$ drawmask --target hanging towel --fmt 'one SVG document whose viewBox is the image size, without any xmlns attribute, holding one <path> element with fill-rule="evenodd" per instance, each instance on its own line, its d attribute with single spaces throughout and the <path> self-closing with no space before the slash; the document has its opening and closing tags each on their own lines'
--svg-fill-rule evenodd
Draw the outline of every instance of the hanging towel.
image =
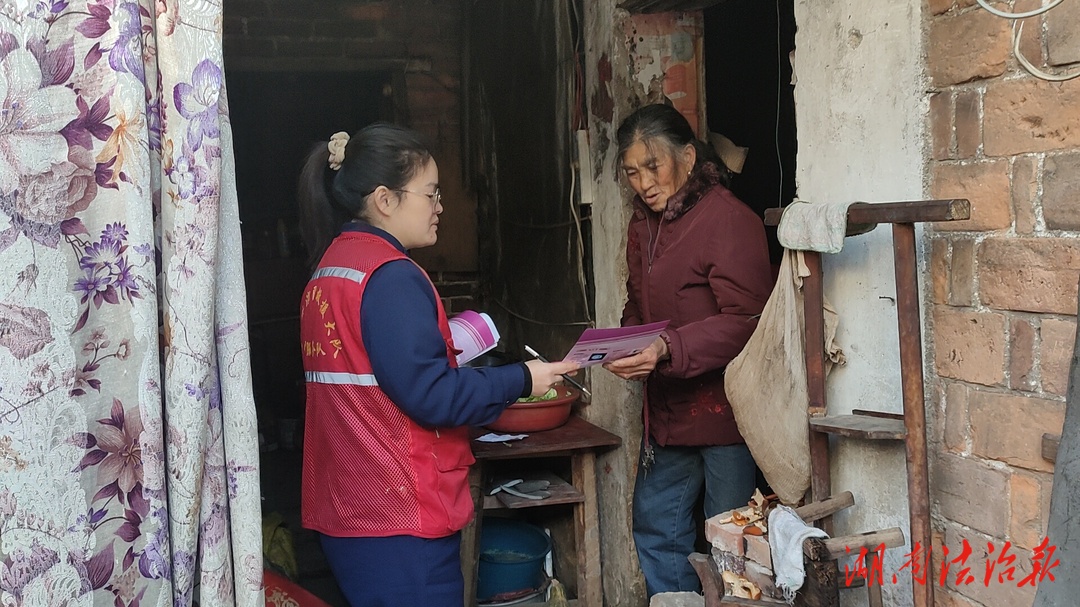
<svg viewBox="0 0 1080 607">
<path fill-rule="evenodd" d="M 847 212 L 852 202 L 820 203 L 795 200 L 785 210 L 781 218 L 777 233 L 780 244 L 787 249 L 814 251 L 833 254 L 842 251 L 844 238 L 848 233 Z M 865 233 L 873 229 L 877 224 L 852 225 L 852 235 Z"/>
<path fill-rule="evenodd" d="M 785 600 L 790 604 L 794 601 L 796 592 L 802 587 L 805 577 L 803 554 L 803 541 L 809 538 L 827 538 L 828 534 L 822 530 L 806 524 L 792 509 L 782 505 L 779 505 L 769 513 L 768 528 L 768 536 L 776 587 L 783 592 Z"/>
</svg>

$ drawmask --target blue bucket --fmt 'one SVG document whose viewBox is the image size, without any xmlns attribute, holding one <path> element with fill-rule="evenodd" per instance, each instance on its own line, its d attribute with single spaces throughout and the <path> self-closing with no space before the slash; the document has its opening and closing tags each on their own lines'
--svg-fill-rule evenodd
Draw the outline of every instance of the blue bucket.
<svg viewBox="0 0 1080 607">
<path fill-rule="evenodd" d="M 551 540 L 544 531 L 534 525 L 511 519 L 488 517 L 482 521 L 478 570 L 477 601 L 486 601 L 499 594 L 521 590 L 538 589 L 544 580 L 543 561 L 551 549 Z"/>
</svg>

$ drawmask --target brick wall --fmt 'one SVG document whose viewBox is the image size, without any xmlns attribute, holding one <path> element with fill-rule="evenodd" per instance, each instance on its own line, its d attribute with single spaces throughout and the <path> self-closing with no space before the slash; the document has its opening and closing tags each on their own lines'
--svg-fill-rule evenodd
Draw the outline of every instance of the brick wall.
<svg viewBox="0 0 1080 607">
<path fill-rule="evenodd" d="M 226 71 L 381 71 L 394 73 L 397 119 L 429 137 L 440 169 L 440 181 L 446 208 L 438 245 L 417 252 L 417 260 L 430 270 L 469 271 L 476 270 L 476 249 L 475 198 L 465 190 L 461 176 L 460 115 L 459 103 L 461 52 L 461 1 L 415 0 L 358 1 L 332 0 L 231 0 L 224 4 L 224 54 Z"/>
<path fill-rule="evenodd" d="M 930 104 L 931 151 L 930 186 L 932 198 L 969 198 L 973 204 L 971 220 L 934 226 L 930 231 L 930 305 L 933 369 L 930 378 L 937 411 L 931 458 L 936 537 L 955 557 L 966 537 L 975 551 L 970 560 L 978 581 L 957 587 L 954 575 L 937 603 L 959 607 L 1031 604 L 1035 589 L 1010 583 L 983 585 L 982 570 L 988 541 L 999 548 L 1007 539 L 1017 548 L 1019 577 L 1030 571 L 1031 550 L 1046 534 L 1053 465 L 1040 456 L 1041 435 L 1061 431 L 1076 322 L 1077 284 L 1080 273 L 1080 79 L 1054 84 L 1031 77 L 1012 56 L 1010 23 L 978 7 L 973 0 L 929 0 L 926 21 L 928 71 L 933 89 Z M 1053 71 L 1080 68 L 1080 3 L 1066 3 L 1042 17 L 1027 19 L 1021 50 L 1035 65 Z M 1022 11 L 1042 4 L 1034 0 L 996 5 Z"/>
</svg>

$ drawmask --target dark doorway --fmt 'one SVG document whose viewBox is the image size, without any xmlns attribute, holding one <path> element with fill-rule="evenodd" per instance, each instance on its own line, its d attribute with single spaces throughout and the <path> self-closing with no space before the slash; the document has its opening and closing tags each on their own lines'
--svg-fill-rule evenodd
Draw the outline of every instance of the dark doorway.
<svg viewBox="0 0 1080 607">
<path fill-rule="evenodd" d="M 299 301 L 310 272 L 298 230 L 297 183 L 302 163 L 316 141 L 326 141 L 338 130 L 352 133 L 375 120 L 394 120 L 391 74 L 383 72 L 292 72 L 226 71 L 234 144 L 236 181 L 243 238 L 253 388 L 260 431 L 261 486 L 267 554 L 268 563 L 333 606 L 346 605 L 324 559 L 316 533 L 300 528 L 300 519 L 304 383 L 299 338 Z M 296 570 L 281 566 L 291 548 Z"/>
<path fill-rule="evenodd" d="M 731 190 L 763 217 L 766 208 L 788 205 L 795 196 L 796 129 L 791 66 L 789 56 L 794 49 L 795 25 L 793 0 L 728 0 L 704 11 L 705 79 L 708 123 L 711 131 L 723 134 L 739 146 L 749 148 L 742 173 L 734 176 Z M 775 266 L 779 261 L 781 249 L 775 237 L 775 228 L 768 230 L 771 257 Z"/>
</svg>

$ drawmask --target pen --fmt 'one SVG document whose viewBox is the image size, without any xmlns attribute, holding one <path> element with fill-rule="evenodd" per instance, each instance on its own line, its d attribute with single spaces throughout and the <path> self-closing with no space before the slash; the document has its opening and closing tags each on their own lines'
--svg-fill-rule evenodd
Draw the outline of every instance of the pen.
<svg viewBox="0 0 1080 607">
<path fill-rule="evenodd" d="M 583 392 L 587 396 L 591 398 L 591 392 L 580 383 L 565 374 L 560 375 L 569 383 Z M 551 362 L 529 346 L 525 344 L 524 349 L 538 360 L 545 363 Z"/>
</svg>

